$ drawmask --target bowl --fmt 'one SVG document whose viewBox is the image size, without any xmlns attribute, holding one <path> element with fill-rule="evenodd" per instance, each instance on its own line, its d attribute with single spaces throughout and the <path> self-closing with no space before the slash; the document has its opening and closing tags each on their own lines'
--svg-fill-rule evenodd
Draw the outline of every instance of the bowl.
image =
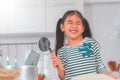
<svg viewBox="0 0 120 80">
<path fill-rule="evenodd" d="M 20 73 L 18 69 L 17 71 L 17 67 L 14 66 L 14 68 L 11 64 L 11 66 L 5 66 L 0 69 L 0 80 L 13 80 L 17 78 L 18 76 L 19 78 Z"/>
<path fill-rule="evenodd" d="M 19 70 L 20 67 L 17 65 L 4 65 L 6 66 L 2 66 L 2 69 L 15 70 Z"/>
</svg>

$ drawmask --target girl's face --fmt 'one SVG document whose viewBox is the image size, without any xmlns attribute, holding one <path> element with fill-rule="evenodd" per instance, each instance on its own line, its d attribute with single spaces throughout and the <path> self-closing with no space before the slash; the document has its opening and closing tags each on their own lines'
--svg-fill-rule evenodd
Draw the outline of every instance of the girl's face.
<svg viewBox="0 0 120 80">
<path fill-rule="evenodd" d="M 82 22 L 80 18 L 81 17 L 79 17 L 76 15 L 70 15 L 72 16 L 68 16 L 65 21 L 63 25 L 61 25 L 61 29 L 65 34 L 68 39 L 77 39 L 81 37 L 84 30 L 84 27 Z"/>
</svg>

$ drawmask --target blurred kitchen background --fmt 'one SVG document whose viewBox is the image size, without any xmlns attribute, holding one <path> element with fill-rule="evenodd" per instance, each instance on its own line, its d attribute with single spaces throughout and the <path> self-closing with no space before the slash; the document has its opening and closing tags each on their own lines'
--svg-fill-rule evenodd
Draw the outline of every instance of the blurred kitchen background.
<svg viewBox="0 0 120 80">
<path fill-rule="evenodd" d="M 90 24 L 93 35 L 94 38 L 100 43 L 101 47 L 101 55 L 103 59 L 103 61 L 108 68 L 109 70 L 108 63 L 110 61 L 116 61 L 118 65 L 120 62 L 120 0 L 0 0 L 0 55 L 2 58 L 0 59 L 2 64 L 2 65 L 6 65 L 8 59 L 10 60 L 10 64 L 14 64 L 16 61 L 18 65 L 23 65 L 25 60 L 25 56 L 26 56 L 32 48 L 42 55 L 45 52 L 40 51 L 37 44 L 39 39 L 43 36 L 46 36 L 50 41 L 50 46 L 53 50 L 55 46 L 55 32 L 57 20 L 62 17 L 62 16 L 67 10 L 72 9 L 76 9 L 82 12 L 82 13 L 89 22 Z M 40 62 L 42 62 L 42 58 L 40 56 Z"/>
</svg>

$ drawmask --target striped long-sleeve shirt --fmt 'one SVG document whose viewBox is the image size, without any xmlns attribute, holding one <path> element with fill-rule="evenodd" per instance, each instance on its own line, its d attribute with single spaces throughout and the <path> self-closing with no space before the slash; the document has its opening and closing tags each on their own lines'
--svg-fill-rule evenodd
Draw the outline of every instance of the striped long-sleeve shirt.
<svg viewBox="0 0 120 80">
<path fill-rule="evenodd" d="M 78 46 L 72 47 L 64 46 L 58 50 L 58 54 L 60 57 L 62 64 L 64 68 L 65 74 L 65 80 L 71 80 L 72 77 L 84 74 L 93 73 L 102 73 L 105 69 L 106 71 L 106 69 L 102 61 L 100 54 L 100 52 L 98 44 L 94 39 L 87 37 L 86 37 L 84 41 Z"/>
</svg>

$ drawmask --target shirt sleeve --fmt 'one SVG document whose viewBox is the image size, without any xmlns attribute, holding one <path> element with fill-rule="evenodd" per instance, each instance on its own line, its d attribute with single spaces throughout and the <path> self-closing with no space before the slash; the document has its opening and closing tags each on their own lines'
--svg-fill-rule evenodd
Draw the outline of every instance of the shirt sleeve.
<svg viewBox="0 0 120 80">
<path fill-rule="evenodd" d="M 103 73 L 106 69 L 106 68 L 102 60 L 100 53 L 100 46 L 96 41 L 94 45 L 93 46 L 94 51 L 93 49 L 94 53 L 96 64 L 97 73 Z"/>
</svg>

